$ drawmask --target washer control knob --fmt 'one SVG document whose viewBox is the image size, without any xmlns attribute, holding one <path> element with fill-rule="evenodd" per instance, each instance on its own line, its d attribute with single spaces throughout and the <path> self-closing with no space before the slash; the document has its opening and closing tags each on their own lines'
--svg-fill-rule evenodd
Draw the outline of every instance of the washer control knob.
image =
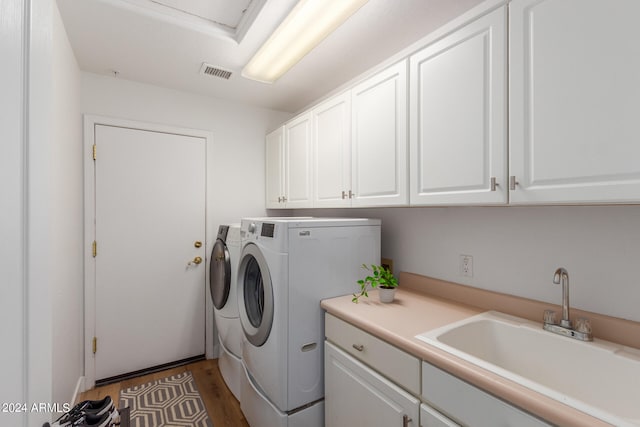
<svg viewBox="0 0 640 427">
<path fill-rule="evenodd" d="M 248 231 L 251 233 L 255 233 L 256 229 L 256 224 L 254 223 L 250 223 L 248 227 Z"/>
</svg>

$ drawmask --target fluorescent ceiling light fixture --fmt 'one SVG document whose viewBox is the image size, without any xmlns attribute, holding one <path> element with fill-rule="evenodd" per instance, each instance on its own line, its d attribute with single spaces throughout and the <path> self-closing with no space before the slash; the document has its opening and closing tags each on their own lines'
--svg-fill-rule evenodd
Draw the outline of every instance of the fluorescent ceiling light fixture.
<svg viewBox="0 0 640 427">
<path fill-rule="evenodd" d="M 247 78 L 273 84 L 277 80 L 314 48 L 326 37 L 349 18 L 356 11 L 369 0 L 300 0 L 286 18 L 254 56 L 242 71 L 242 75 Z"/>
</svg>

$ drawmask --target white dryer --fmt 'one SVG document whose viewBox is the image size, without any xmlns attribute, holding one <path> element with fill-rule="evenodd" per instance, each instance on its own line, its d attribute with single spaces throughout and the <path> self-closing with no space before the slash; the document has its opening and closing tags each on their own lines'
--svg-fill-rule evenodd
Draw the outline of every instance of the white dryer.
<svg viewBox="0 0 640 427">
<path fill-rule="evenodd" d="M 237 272 L 241 249 L 240 224 L 219 226 L 218 235 L 211 252 L 209 282 L 210 280 L 210 291 L 214 307 L 214 316 L 221 348 L 218 363 L 221 374 L 225 382 L 236 398 L 240 401 L 241 378 L 244 374 L 241 359 L 242 328 L 240 322 L 237 301 Z"/>
<path fill-rule="evenodd" d="M 238 273 L 238 307 L 243 330 L 242 359 L 245 370 L 241 388 L 241 407 L 250 427 L 322 427 L 324 423 L 323 341 L 324 337 L 323 313 L 319 303 L 323 299 L 352 293 L 358 290 L 357 280 L 363 275 L 361 264 L 380 263 L 380 221 L 372 219 L 272 218 L 256 218 L 241 220 L 242 250 Z"/>
</svg>

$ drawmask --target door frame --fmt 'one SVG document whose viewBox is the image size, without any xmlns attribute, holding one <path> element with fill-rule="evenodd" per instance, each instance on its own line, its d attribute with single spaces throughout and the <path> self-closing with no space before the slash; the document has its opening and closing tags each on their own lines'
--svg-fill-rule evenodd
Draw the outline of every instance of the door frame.
<svg viewBox="0 0 640 427">
<path fill-rule="evenodd" d="M 213 141 L 213 133 L 209 131 L 136 121 L 111 117 L 85 114 L 83 118 L 84 135 L 83 150 L 84 178 L 84 325 L 84 378 L 83 391 L 93 388 L 95 384 L 95 359 L 92 348 L 93 337 L 95 336 L 95 302 L 96 268 L 92 248 L 96 233 L 95 226 L 96 205 L 95 182 L 95 174 L 93 154 L 93 146 L 95 142 L 95 125 L 113 126 L 138 130 L 174 134 L 202 138 L 205 142 L 205 267 L 208 263 L 210 246 L 215 240 L 211 241 L 208 237 L 208 231 L 211 227 L 207 207 L 207 200 L 211 200 L 211 186 L 207 185 L 210 180 L 208 165 L 211 145 Z M 213 311 L 211 298 L 207 296 L 205 304 L 205 354 L 207 358 L 213 358 L 215 345 L 214 340 Z M 207 284 L 209 279 L 208 268 L 205 268 L 205 293 L 209 293 Z"/>
</svg>

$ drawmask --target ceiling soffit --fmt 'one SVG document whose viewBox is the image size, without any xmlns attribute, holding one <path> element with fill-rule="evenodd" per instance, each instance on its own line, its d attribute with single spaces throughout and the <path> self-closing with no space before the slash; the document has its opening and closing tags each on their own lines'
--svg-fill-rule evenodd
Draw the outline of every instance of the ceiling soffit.
<svg viewBox="0 0 640 427">
<path fill-rule="evenodd" d="M 155 19 L 160 19 L 193 30 L 197 30 L 211 36 L 226 39 L 231 39 L 240 43 L 267 0 L 105 0 L 115 6 L 123 7 Z"/>
</svg>

